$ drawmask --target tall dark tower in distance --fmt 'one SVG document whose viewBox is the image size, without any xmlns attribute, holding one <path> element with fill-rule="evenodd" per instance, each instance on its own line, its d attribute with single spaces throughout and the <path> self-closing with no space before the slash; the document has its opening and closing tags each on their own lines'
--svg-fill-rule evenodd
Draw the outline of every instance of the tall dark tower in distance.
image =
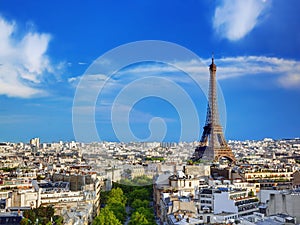
<svg viewBox="0 0 300 225">
<path fill-rule="evenodd" d="M 200 142 L 196 148 L 193 156 L 193 160 L 196 161 L 200 159 L 207 161 L 219 161 L 220 158 L 225 157 L 232 162 L 235 162 L 235 158 L 233 153 L 231 149 L 228 145 L 225 139 L 223 132 L 222 126 L 220 125 L 219 118 L 217 97 L 216 76 L 216 72 L 217 68 L 214 63 L 214 59 L 212 56 L 212 62 L 209 68 L 210 74 L 209 87 L 208 106 L 207 110 L 206 121 Z"/>
</svg>

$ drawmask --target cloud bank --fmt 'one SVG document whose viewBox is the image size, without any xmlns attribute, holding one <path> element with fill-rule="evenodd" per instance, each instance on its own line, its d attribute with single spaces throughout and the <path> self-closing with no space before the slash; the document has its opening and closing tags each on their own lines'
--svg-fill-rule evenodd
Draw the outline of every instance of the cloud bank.
<svg viewBox="0 0 300 225">
<path fill-rule="evenodd" d="M 274 79 L 279 86 L 285 88 L 293 88 L 300 87 L 300 60 L 263 56 L 238 56 L 236 57 L 226 57 L 215 59 L 215 63 L 217 64 L 217 76 L 218 80 L 232 79 L 245 76 L 268 76 L 272 79 Z M 160 77 L 164 77 L 173 81 L 181 84 L 185 83 L 188 84 L 193 82 L 192 79 L 182 75 L 175 67 L 168 66 L 161 64 L 151 64 L 143 63 L 132 68 L 117 72 L 119 76 L 117 80 L 112 79 L 107 85 L 111 85 L 111 90 L 114 91 L 116 83 L 126 83 L 126 78 L 129 77 L 133 80 L 143 77 L 143 76 L 156 75 Z M 208 81 L 209 72 L 208 67 L 211 63 L 211 59 L 206 59 L 202 58 L 201 61 L 208 66 L 206 67 L 199 67 L 199 63 L 192 61 L 179 61 L 174 64 L 183 69 L 187 73 L 191 72 L 193 73 L 197 73 L 200 79 L 204 82 Z M 84 78 L 92 83 L 89 87 L 93 87 L 92 82 L 95 86 L 95 81 L 100 78 L 99 82 L 105 80 L 105 75 L 91 75 Z M 68 81 L 72 86 L 76 87 L 81 77 L 71 77 Z"/>
<path fill-rule="evenodd" d="M 38 95 L 45 94 L 41 87 L 41 84 L 43 80 L 43 76 L 47 73 L 53 73 L 53 67 L 50 62 L 49 57 L 46 53 L 51 36 L 48 34 L 28 31 L 21 36 L 18 36 L 16 23 L 7 20 L 0 16 L 0 87 L 0 95 L 5 95 L 9 97 L 30 98 Z"/>
<path fill-rule="evenodd" d="M 220 36 L 229 40 L 234 41 L 238 40 L 242 38 L 250 32 L 251 32 L 254 27 L 261 21 L 262 17 L 270 3 L 270 1 L 264 0 L 222 0 L 221 5 L 216 8 L 213 20 L 213 26 L 215 30 Z"/>
<path fill-rule="evenodd" d="M 291 88 L 300 87 L 300 61 L 292 59 L 287 59 L 275 57 L 259 56 L 243 56 L 239 57 L 230 57 L 218 59 L 219 64 L 218 75 L 219 79 L 226 79 L 244 76 L 255 75 L 271 75 L 270 79 L 275 79 L 277 84 L 282 87 L 287 88 Z"/>
</svg>

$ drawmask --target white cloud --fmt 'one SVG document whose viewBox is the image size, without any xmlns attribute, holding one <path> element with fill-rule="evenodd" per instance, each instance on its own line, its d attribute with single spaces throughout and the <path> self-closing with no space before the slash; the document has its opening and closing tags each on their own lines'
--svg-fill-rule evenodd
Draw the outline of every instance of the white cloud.
<svg viewBox="0 0 300 225">
<path fill-rule="evenodd" d="M 285 76 L 280 77 L 278 80 L 279 84 L 286 88 L 299 88 L 300 86 L 300 69 L 299 71 L 298 69 L 297 74 L 288 74 Z"/>
<path fill-rule="evenodd" d="M 275 79 L 279 85 L 285 88 L 291 88 L 300 86 L 300 61 L 295 60 L 291 59 L 285 59 L 276 57 L 256 56 L 244 56 L 242 57 L 230 57 L 218 59 L 216 60 L 219 65 L 217 71 L 217 75 L 219 80 L 252 75 L 266 75 L 270 76 L 270 79 Z"/>
<path fill-rule="evenodd" d="M 46 93 L 44 92 L 40 86 L 43 80 L 43 76 L 47 73 L 53 73 L 54 71 L 53 67 L 50 62 L 48 55 L 46 53 L 51 36 L 48 34 L 40 33 L 29 31 L 20 37 L 18 36 L 16 23 L 5 20 L 4 18 L 0 16 L 0 84 L 0 95 L 5 95 L 11 97 L 27 98 Z"/>
<path fill-rule="evenodd" d="M 68 78 L 68 83 L 72 85 L 74 87 L 78 87 L 79 89 L 79 82 L 80 82 L 84 83 L 80 86 L 88 87 L 87 92 L 94 91 L 94 89 L 96 89 L 98 90 L 101 85 L 106 81 L 107 77 L 106 75 L 102 74 L 86 74 L 82 76 L 72 77 Z"/>
<path fill-rule="evenodd" d="M 300 87 L 300 61 L 275 57 L 259 56 L 239 56 L 235 57 L 227 57 L 216 59 L 214 60 L 217 65 L 217 80 L 233 79 L 238 77 L 255 75 L 268 76 L 272 79 L 276 79 L 277 84 L 285 88 Z M 112 77 L 105 85 L 105 90 L 107 93 L 115 91 L 132 82 L 144 77 L 154 76 L 163 77 L 168 80 L 181 84 L 191 84 L 193 81 L 190 76 L 182 75 L 175 67 L 182 68 L 187 74 L 192 73 L 196 74 L 202 84 L 207 85 L 209 73 L 208 66 L 211 62 L 211 59 L 200 59 L 207 66 L 199 66 L 199 62 L 189 61 L 181 61 L 176 62 L 174 67 L 168 66 L 161 64 L 142 64 L 135 67 L 118 72 L 116 77 Z M 95 88 L 98 90 L 101 83 L 101 86 L 107 77 L 104 75 L 99 75 L 86 75 L 85 79 L 89 81 L 88 90 L 89 91 Z M 69 78 L 69 82 L 76 87 L 81 77 Z M 151 85 L 145 84 L 147 86 L 138 86 L 137 88 L 144 90 L 151 88 Z"/>
<path fill-rule="evenodd" d="M 277 79 L 277 83 L 281 86 L 287 88 L 300 86 L 300 61 L 275 57 L 259 56 L 238 56 L 236 57 L 227 57 L 216 59 L 214 60 L 217 65 L 217 79 L 220 80 L 231 79 L 243 76 L 251 76 L 255 75 L 270 76 L 270 79 Z M 125 71 L 122 75 L 126 74 L 136 78 L 132 79 L 134 80 L 144 76 L 154 75 L 157 74 L 178 83 L 191 83 L 193 80 L 187 76 L 176 73 L 177 69 L 173 67 L 163 66 L 160 64 L 155 64 L 153 65 L 139 65 L 138 67 Z M 188 61 L 176 62 L 175 64 L 178 68 L 182 68 L 185 73 L 196 73 L 204 83 L 208 81 L 209 71 L 207 66 L 211 63 L 211 59 L 200 59 L 206 66 L 199 66 L 199 62 Z"/>
<path fill-rule="evenodd" d="M 264 13 L 266 8 L 270 5 L 270 1 L 260 0 L 222 0 L 221 5 L 216 8 L 213 20 L 213 25 L 215 29 L 219 35 L 232 41 L 238 40 L 242 38 L 250 32 L 260 21 Z"/>
<path fill-rule="evenodd" d="M 71 83 L 75 83 L 73 82 L 78 83 L 80 79 L 80 78 L 81 77 L 70 77 L 72 78 L 68 78 L 68 82 Z"/>
</svg>

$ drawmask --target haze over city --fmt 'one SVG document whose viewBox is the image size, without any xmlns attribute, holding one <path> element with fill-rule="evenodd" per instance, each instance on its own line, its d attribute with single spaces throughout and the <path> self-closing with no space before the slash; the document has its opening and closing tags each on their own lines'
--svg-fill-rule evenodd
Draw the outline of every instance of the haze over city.
<svg viewBox="0 0 300 225">
<path fill-rule="evenodd" d="M 224 97 L 227 114 L 226 139 L 262 139 L 266 137 L 277 139 L 299 137 L 300 85 L 300 17 L 299 12 L 300 4 L 298 0 L 282 1 L 181 1 L 36 1 L 0 0 L 0 141 L 25 142 L 34 137 L 40 137 L 42 141 L 75 140 L 72 125 L 72 110 L 73 100 L 78 82 L 93 61 L 108 51 L 126 43 L 145 40 L 158 40 L 170 42 L 180 45 L 196 53 L 207 67 L 207 84 L 209 76 L 208 68 L 213 51 L 217 68 L 217 78 Z M 117 72 L 97 103 L 95 118 L 101 140 L 118 141 L 112 127 L 110 114 L 113 101 L 117 95 L 130 81 L 148 76 L 160 77 L 174 81 L 184 88 L 195 104 L 199 117 L 200 135 L 205 122 L 207 100 L 203 91 L 197 89 L 194 82 L 181 71 L 168 65 L 157 62 L 144 62 L 131 65 Z M 167 131 L 164 141 L 178 141 L 180 134 L 180 116 L 172 105 L 163 99 L 154 96 L 139 100 L 132 108 L 130 118 L 130 127 L 137 138 L 144 139 L 149 136 L 148 124 L 151 119 L 159 117 L 165 121 Z M 188 70 L 193 70 L 193 62 L 179 62 Z M 184 141 L 194 141 L 200 138 L 192 132 Z"/>
</svg>

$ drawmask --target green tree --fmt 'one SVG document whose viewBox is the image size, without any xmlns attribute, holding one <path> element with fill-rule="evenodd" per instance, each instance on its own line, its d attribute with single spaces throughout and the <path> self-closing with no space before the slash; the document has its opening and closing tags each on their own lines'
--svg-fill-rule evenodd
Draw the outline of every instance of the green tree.
<svg viewBox="0 0 300 225">
<path fill-rule="evenodd" d="M 156 225 L 153 209 L 150 205 L 150 200 L 152 199 L 153 191 L 152 180 L 146 176 L 141 176 L 133 179 L 132 180 L 128 179 L 123 179 L 118 183 L 113 183 L 113 187 L 112 191 L 108 195 L 107 206 L 122 223 L 125 219 L 122 221 L 122 212 L 125 208 L 118 207 L 121 209 L 116 210 L 115 207 L 122 198 L 122 192 L 113 189 L 122 189 L 123 194 L 126 198 L 128 203 L 133 210 L 129 224 L 130 225 L 136 224 L 139 225 Z M 126 213 L 126 207 L 125 210 Z"/>
<path fill-rule="evenodd" d="M 36 221 L 36 215 L 34 211 L 35 210 L 25 210 L 23 213 L 23 217 L 27 219 L 32 222 Z"/>
<path fill-rule="evenodd" d="M 248 193 L 249 198 L 250 197 L 253 197 L 254 195 L 253 189 L 252 191 L 251 189 Z"/>
<path fill-rule="evenodd" d="M 37 217 L 41 218 L 45 218 L 44 217 L 49 219 L 54 216 L 54 208 L 51 206 L 47 206 L 45 207 L 41 207 L 34 209 L 37 216 Z"/>
<path fill-rule="evenodd" d="M 122 225 L 122 224 L 116 217 L 112 211 L 110 211 L 108 207 L 104 207 L 106 208 L 101 209 L 99 216 L 96 217 L 93 222 L 92 225 Z"/>
<path fill-rule="evenodd" d="M 187 164 L 189 165 L 193 165 L 193 160 L 189 159 L 188 161 L 187 159 Z"/>
<path fill-rule="evenodd" d="M 122 223 L 124 223 L 125 220 L 127 216 L 125 205 L 122 204 L 124 203 L 118 202 L 112 202 L 114 203 L 107 204 L 107 206 L 114 214 L 118 220 Z"/>
<path fill-rule="evenodd" d="M 130 222 L 129 220 L 129 225 L 148 225 L 149 223 L 145 216 L 144 215 L 139 213 L 140 212 L 134 212 L 131 217 Z"/>
<path fill-rule="evenodd" d="M 55 215 L 53 218 L 54 221 L 56 225 L 63 225 L 63 217 L 58 215 Z"/>
<path fill-rule="evenodd" d="M 124 204 L 125 207 L 127 199 L 123 192 L 121 188 L 114 188 L 109 192 L 108 196 L 107 203 L 108 204 L 116 202 L 119 202 L 123 204 Z"/>
<path fill-rule="evenodd" d="M 132 208 L 135 210 L 141 207 L 148 208 L 149 206 L 149 201 L 147 200 L 136 199 L 132 202 L 131 207 Z"/>
<path fill-rule="evenodd" d="M 24 211 L 23 213 L 23 217 L 25 218 L 22 223 L 25 224 L 27 223 L 32 224 L 36 222 L 38 218 L 39 224 L 40 224 L 44 225 L 50 222 L 52 216 L 53 218 L 54 214 L 54 209 L 52 206 L 48 206 L 46 207 L 40 206 L 40 207 L 33 209 Z"/>
<path fill-rule="evenodd" d="M 30 225 L 31 223 L 29 219 L 27 218 L 23 218 L 20 223 L 20 225 Z"/>
<path fill-rule="evenodd" d="M 107 191 L 101 191 L 100 194 L 101 203 L 104 204 L 106 204 L 107 200 L 109 196 L 109 192 Z"/>
<path fill-rule="evenodd" d="M 137 212 L 143 215 L 144 215 L 147 220 L 149 224 L 155 224 L 154 212 L 153 212 L 152 208 L 147 207 L 149 208 L 147 208 L 142 207 L 138 208 L 135 212 Z"/>
<path fill-rule="evenodd" d="M 149 200 L 150 196 L 150 194 L 148 190 L 144 188 L 138 188 L 140 189 L 136 189 L 129 194 L 129 202 L 131 203 L 136 199 L 145 200 Z"/>
<path fill-rule="evenodd" d="M 143 176 L 135 177 L 132 181 L 132 183 L 133 185 L 144 186 L 151 184 L 152 184 L 153 180 L 152 182 L 152 179 L 144 175 Z"/>
</svg>

